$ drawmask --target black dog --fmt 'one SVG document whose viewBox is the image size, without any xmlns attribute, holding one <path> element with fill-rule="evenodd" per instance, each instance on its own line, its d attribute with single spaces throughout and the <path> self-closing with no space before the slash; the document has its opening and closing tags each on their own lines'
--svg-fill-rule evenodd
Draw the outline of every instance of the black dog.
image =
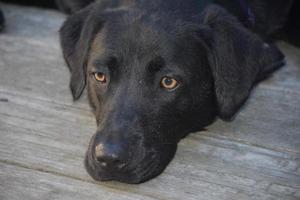
<svg viewBox="0 0 300 200">
<path fill-rule="evenodd" d="M 92 4 L 68 18 L 61 29 L 61 41 L 64 57 L 72 73 L 70 85 L 74 99 L 78 99 L 87 84 L 90 103 L 95 113 L 98 128 L 90 143 L 86 156 L 85 164 L 88 172 L 95 180 L 115 180 L 128 183 L 140 183 L 156 176 L 162 172 L 174 156 L 178 142 L 189 133 L 200 130 L 214 121 L 217 116 L 225 120 L 230 120 L 247 99 L 254 84 L 282 65 L 284 57 L 277 47 L 267 41 L 270 35 L 283 26 L 292 1 L 278 1 L 270 3 L 266 1 L 253 1 L 249 4 L 244 1 L 155 0 L 118 0 L 113 1 L 102 1 Z M 277 9 L 276 15 L 269 17 Z"/>
<path fill-rule="evenodd" d="M 283 64 L 284 57 L 277 47 L 270 42 L 270 36 L 284 26 L 293 0 L 253 0 L 249 3 L 245 0 L 108 0 L 102 0 L 95 3 L 91 0 L 56 0 L 58 7 L 68 13 L 75 13 L 66 20 L 61 29 L 61 44 L 65 59 L 71 71 L 71 79 L 70 86 L 75 100 L 79 98 L 86 85 L 90 102 L 95 114 L 98 128 L 90 143 L 86 156 L 85 163 L 88 172 L 96 180 L 115 180 L 128 183 L 138 183 L 143 182 L 160 174 L 174 156 L 178 142 L 190 132 L 199 131 L 214 121 L 217 116 L 224 120 L 231 120 L 247 99 L 254 85 Z"/>
</svg>

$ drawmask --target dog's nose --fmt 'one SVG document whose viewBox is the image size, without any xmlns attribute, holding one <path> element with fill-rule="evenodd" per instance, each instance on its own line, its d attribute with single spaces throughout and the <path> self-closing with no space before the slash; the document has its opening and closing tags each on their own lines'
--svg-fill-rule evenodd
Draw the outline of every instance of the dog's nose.
<svg viewBox="0 0 300 200">
<path fill-rule="evenodd" d="M 117 145 L 105 144 L 101 143 L 95 146 L 95 158 L 102 168 L 109 168 L 107 169 L 114 168 L 121 169 L 125 167 L 126 166 L 126 162 L 124 157 L 122 154 L 121 147 Z"/>
</svg>

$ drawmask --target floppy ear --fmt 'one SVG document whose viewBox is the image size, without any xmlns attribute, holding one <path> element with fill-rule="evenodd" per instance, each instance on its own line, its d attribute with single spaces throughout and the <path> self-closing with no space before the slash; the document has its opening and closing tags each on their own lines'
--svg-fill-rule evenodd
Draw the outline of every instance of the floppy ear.
<svg viewBox="0 0 300 200">
<path fill-rule="evenodd" d="M 207 44 L 209 61 L 214 80 L 215 93 L 217 102 L 219 109 L 219 117 L 224 120 L 231 120 L 235 114 L 247 99 L 255 82 L 264 77 L 272 71 L 283 65 L 284 56 L 278 49 L 278 48 L 270 44 L 266 44 L 259 36 L 244 27 L 236 18 L 220 7 L 214 5 L 205 9 L 203 13 L 202 19 L 205 26 L 209 31 L 210 35 L 205 42 Z"/>
<path fill-rule="evenodd" d="M 93 39 L 97 32 L 102 27 L 103 21 L 97 16 L 93 16 L 92 9 L 93 7 L 89 6 L 84 9 L 69 17 L 64 23 L 60 30 L 60 35 L 61 45 L 64 57 L 65 60 L 70 70 L 71 74 L 70 86 L 74 101 L 77 100 L 81 95 L 85 87 L 86 83 L 86 67 L 87 59 L 90 47 Z"/>
</svg>

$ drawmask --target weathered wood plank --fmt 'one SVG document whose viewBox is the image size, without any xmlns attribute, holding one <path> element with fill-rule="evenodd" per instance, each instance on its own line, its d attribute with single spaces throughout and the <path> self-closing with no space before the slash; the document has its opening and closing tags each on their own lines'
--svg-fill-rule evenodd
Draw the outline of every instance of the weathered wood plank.
<svg viewBox="0 0 300 200">
<path fill-rule="evenodd" d="M 4 89 L 10 91 L 15 91 L 22 94 L 34 96 L 38 98 L 70 105 L 73 104 L 72 97 L 69 88 L 69 72 L 63 59 L 59 43 L 58 31 L 62 23 L 65 19 L 65 15 L 58 12 L 28 7 L 24 7 L 0 3 L 3 11 L 6 17 L 6 28 L 4 33 L 0 34 L 0 89 Z M 76 107 L 80 107 L 88 108 L 87 102 L 82 103 L 80 101 L 76 103 Z"/>
<path fill-rule="evenodd" d="M 285 90 L 279 91 L 271 89 L 266 89 L 259 87 L 253 94 L 246 106 L 238 115 L 234 121 L 227 123 L 219 120 L 208 128 L 209 132 L 217 137 L 219 136 L 223 136 L 234 139 L 246 141 L 258 145 L 264 146 L 270 148 L 276 148 L 288 151 L 300 152 L 300 94 L 297 93 L 290 90 Z"/>
<path fill-rule="evenodd" d="M 57 11 L 40 8 L 31 7 L 27 6 L 27 7 L 17 5 L 7 4 L 0 2 L 1 7 L 6 19 L 6 26 L 4 31 L 4 35 L 2 32 L 2 36 L 12 36 L 16 38 L 23 38 L 24 40 L 28 39 L 31 41 L 35 41 L 38 43 L 42 43 L 48 46 L 57 48 L 58 35 L 58 31 L 66 16 L 62 13 Z"/>
<path fill-rule="evenodd" d="M 19 166 L 0 163 L 0 199 L 5 200 L 42 200 L 62 199 L 60 200 L 89 199 L 96 199 L 119 200 L 137 200 L 141 199 L 150 200 L 154 198 L 119 190 L 111 188 L 104 188 L 92 183 L 67 177 L 61 176 L 55 174 L 28 169 Z"/>
</svg>

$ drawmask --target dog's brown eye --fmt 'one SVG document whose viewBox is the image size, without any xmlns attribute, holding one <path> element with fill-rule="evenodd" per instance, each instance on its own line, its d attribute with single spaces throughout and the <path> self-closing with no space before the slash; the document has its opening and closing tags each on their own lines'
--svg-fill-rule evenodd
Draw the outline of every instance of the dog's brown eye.
<svg viewBox="0 0 300 200">
<path fill-rule="evenodd" d="M 178 85 L 178 81 L 176 79 L 169 77 L 166 77 L 162 78 L 161 82 L 161 86 L 166 89 L 168 90 L 172 90 L 176 88 Z"/>
<path fill-rule="evenodd" d="M 106 77 L 104 73 L 99 72 L 95 72 L 94 75 L 94 76 L 96 80 L 97 81 L 102 83 L 106 83 Z"/>
</svg>

